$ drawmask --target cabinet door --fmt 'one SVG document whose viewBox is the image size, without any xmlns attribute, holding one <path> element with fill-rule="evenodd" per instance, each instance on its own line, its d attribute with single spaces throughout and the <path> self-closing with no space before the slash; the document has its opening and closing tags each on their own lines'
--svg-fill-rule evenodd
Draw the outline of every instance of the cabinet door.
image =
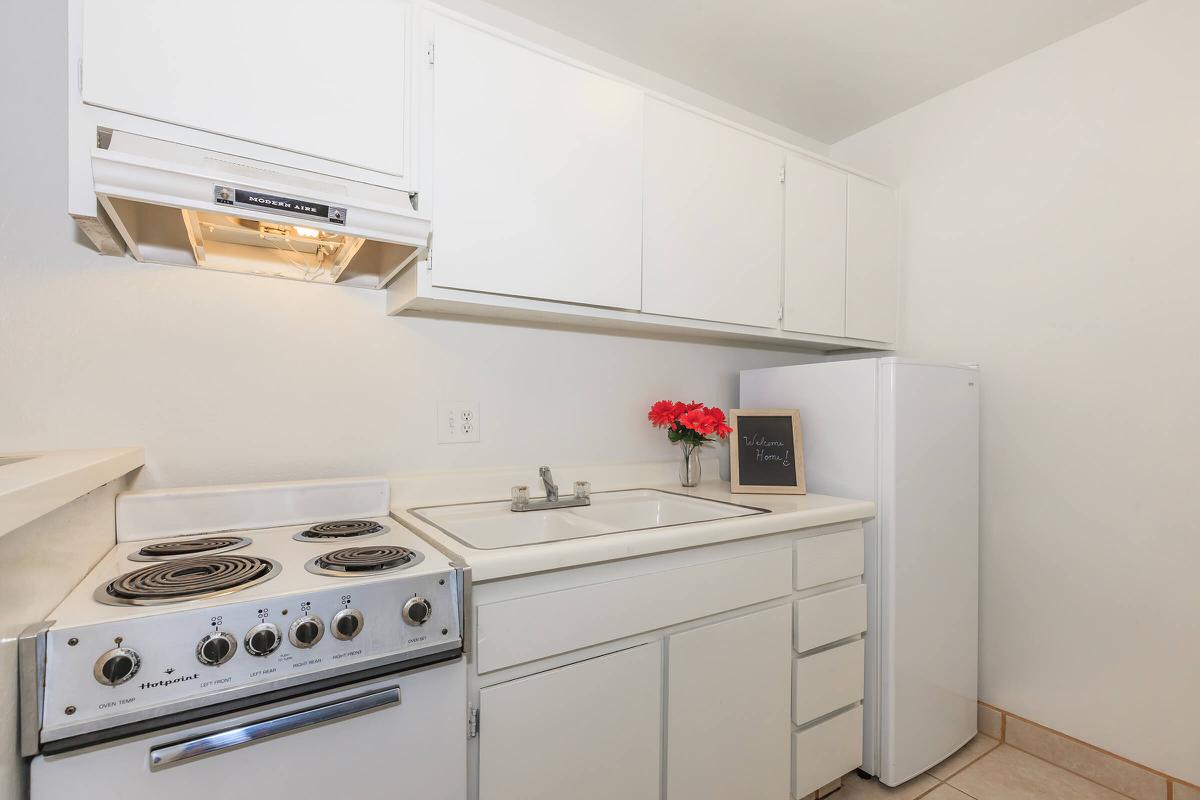
<svg viewBox="0 0 1200 800">
<path fill-rule="evenodd" d="M 840 337 L 845 335 L 847 199 L 847 177 L 845 172 L 796 156 L 788 155 L 786 168 L 785 201 L 784 309 L 783 326 L 785 330 Z"/>
<path fill-rule="evenodd" d="M 787 797 L 790 787 L 790 751 L 791 607 L 781 606 L 672 636 L 668 650 L 667 800 L 776 800 Z"/>
<path fill-rule="evenodd" d="M 433 283 L 445 287 L 628 309 L 640 308 L 642 97 L 641 91 L 466 25 L 438 18 L 435 23 L 433 173 Z"/>
<path fill-rule="evenodd" d="M 658 800 L 660 791 L 662 648 L 657 642 L 485 688 L 480 691 L 479 800 Z"/>
<path fill-rule="evenodd" d="M 83 99 L 87 103 L 400 176 L 405 173 L 410 5 L 396 0 L 358 0 L 333 7 L 317 0 L 207 0 L 203 4 L 181 0 L 83 0 Z"/>
<path fill-rule="evenodd" d="M 643 312 L 764 327 L 779 326 L 783 191 L 780 175 L 785 153 L 770 143 L 729 126 L 657 100 L 646 99 L 643 223 Z"/>
<path fill-rule="evenodd" d="M 848 178 L 846 268 L 846 337 L 891 343 L 897 341 L 898 286 L 897 263 L 898 235 L 898 210 L 895 192 L 887 187 L 851 174 Z"/>
</svg>

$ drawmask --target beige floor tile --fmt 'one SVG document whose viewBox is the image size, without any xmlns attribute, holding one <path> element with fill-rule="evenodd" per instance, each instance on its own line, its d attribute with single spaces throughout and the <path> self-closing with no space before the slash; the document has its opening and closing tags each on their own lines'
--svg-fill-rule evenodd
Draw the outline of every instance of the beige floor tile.
<svg viewBox="0 0 1200 800">
<path fill-rule="evenodd" d="M 978 734 L 958 751 L 928 771 L 932 775 L 936 778 L 944 781 L 999 745 L 996 739 L 982 734 Z"/>
<path fill-rule="evenodd" d="M 921 800 L 972 800 L 969 796 L 947 784 L 941 784 L 931 792 L 924 796 Z"/>
<path fill-rule="evenodd" d="M 977 720 L 977 728 L 979 732 L 998 740 L 1001 738 L 1002 730 L 1002 715 L 998 710 L 980 704 L 978 705 Z"/>
<path fill-rule="evenodd" d="M 856 773 L 851 773 L 843 778 L 842 788 L 837 794 L 832 796 L 830 800 L 913 800 L 938 785 L 938 781 L 930 776 L 923 774 L 895 788 L 889 787 L 874 779 L 865 780 Z"/>
<path fill-rule="evenodd" d="M 1009 716 L 1006 733 L 1006 743 L 1137 800 L 1167 800 L 1167 782 L 1165 778 L 1103 752 L 1021 719 Z"/>
<path fill-rule="evenodd" d="M 1056 766 L 1007 745 L 1001 745 L 950 779 L 949 784 L 978 800 L 1045 800 L 1050 797 L 1056 800 L 1122 800 L 1123 796 Z"/>
<path fill-rule="evenodd" d="M 1188 785 L 1174 782 L 1172 792 L 1173 800 L 1200 800 L 1200 788 L 1195 787 Z"/>
</svg>

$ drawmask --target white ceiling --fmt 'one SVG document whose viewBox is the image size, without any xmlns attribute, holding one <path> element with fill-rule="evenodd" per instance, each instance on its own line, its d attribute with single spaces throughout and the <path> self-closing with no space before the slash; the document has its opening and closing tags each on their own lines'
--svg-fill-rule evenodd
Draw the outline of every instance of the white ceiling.
<svg viewBox="0 0 1200 800">
<path fill-rule="evenodd" d="M 489 0 L 497 6 L 688 85 L 823 142 L 832 143 L 1031 52 L 1138 5 L 1140 0 L 691 0 Z"/>
</svg>

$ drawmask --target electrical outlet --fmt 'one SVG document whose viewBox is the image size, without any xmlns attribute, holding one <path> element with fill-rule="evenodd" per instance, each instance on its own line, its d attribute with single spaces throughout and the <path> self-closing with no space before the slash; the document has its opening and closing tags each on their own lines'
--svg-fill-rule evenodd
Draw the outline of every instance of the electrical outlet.
<svg viewBox="0 0 1200 800">
<path fill-rule="evenodd" d="M 438 443 L 463 443 L 480 441 L 480 424 L 478 403 L 455 403 L 438 406 Z"/>
</svg>

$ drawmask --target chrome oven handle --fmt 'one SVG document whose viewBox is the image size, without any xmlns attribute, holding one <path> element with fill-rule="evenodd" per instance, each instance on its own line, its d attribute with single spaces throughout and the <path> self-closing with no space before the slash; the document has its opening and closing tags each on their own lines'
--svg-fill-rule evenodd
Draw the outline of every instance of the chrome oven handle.
<svg viewBox="0 0 1200 800">
<path fill-rule="evenodd" d="M 401 703 L 399 687 L 387 689 L 349 698 L 313 708 L 282 715 L 246 725 L 150 749 L 149 758 L 151 771 L 176 765 L 199 757 L 221 752 L 236 747 L 360 713 Z"/>
</svg>

